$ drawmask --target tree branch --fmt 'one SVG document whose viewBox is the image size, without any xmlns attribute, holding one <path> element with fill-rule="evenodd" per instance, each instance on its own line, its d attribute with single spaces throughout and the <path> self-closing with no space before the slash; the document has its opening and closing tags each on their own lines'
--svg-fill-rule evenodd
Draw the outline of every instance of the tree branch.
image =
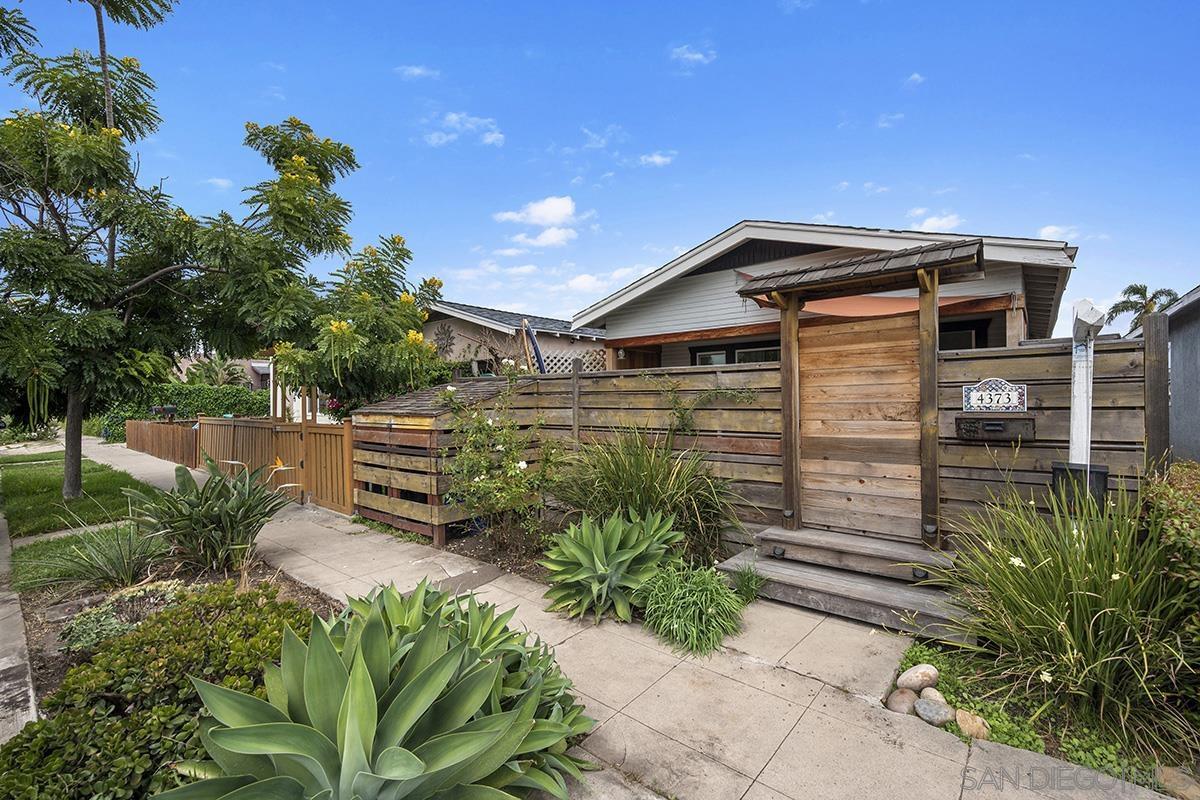
<svg viewBox="0 0 1200 800">
<path fill-rule="evenodd" d="M 205 265 L 189 263 L 181 263 L 162 268 L 140 279 L 116 294 L 112 299 L 110 306 L 115 305 L 119 301 L 142 287 L 167 275 L 189 269 L 204 272 L 220 272 L 218 268 L 209 267 Z"/>
</svg>

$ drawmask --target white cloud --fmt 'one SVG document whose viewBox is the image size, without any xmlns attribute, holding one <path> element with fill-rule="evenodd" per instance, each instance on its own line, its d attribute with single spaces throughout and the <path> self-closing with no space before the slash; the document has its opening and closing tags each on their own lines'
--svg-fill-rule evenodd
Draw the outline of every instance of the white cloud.
<svg viewBox="0 0 1200 800">
<path fill-rule="evenodd" d="M 496 147 L 503 146 L 505 140 L 505 135 L 498 131 L 488 131 L 483 133 L 480 139 L 480 142 L 485 145 L 498 146 Z"/>
<path fill-rule="evenodd" d="M 843 180 L 834 185 L 833 188 L 834 190 L 839 192 L 844 191 L 850 187 L 850 182 Z"/>
<path fill-rule="evenodd" d="M 709 46 L 701 45 L 697 48 L 689 44 L 685 44 L 671 49 L 670 54 L 671 59 L 687 69 L 712 63 L 717 57 L 716 51 Z"/>
<path fill-rule="evenodd" d="M 652 153 L 641 155 L 639 159 L 639 163 L 644 166 L 662 167 L 670 164 L 674 159 L 677 154 L 676 151 L 656 151 Z"/>
<path fill-rule="evenodd" d="M 1074 239 L 1079 237 L 1079 231 L 1076 226 L 1050 225 L 1040 227 L 1037 234 L 1038 239 L 1065 240 Z"/>
<path fill-rule="evenodd" d="M 538 267 L 533 264 L 526 264 L 503 269 L 505 273 L 511 275 L 527 275 L 535 273 L 538 271 Z"/>
<path fill-rule="evenodd" d="M 785 13 L 789 14 L 798 10 L 808 10 L 814 6 L 816 0 L 778 0 L 778 7 Z"/>
<path fill-rule="evenodd" d="M 891 128 L 904 119 L 905 115 L 902 113 L 882 113 L 877 117 L 876 126 L 879 128 Z"/>
<path fill-rule="evenodd" d="M 571 179 L 570 184 L 575 186 L 580 185 L 585 181 L 582 175 L 576 175 Z"/>
<path fill-rule="evenodd" d="M 909 209 L 906 215 L 909 218 L 918 218 L 924 216 L 928 213 L 928 208 L 922 207 L 916 207 Z"/>
<path fill-rule="evenodd" d="M 905 81 L 905 86 L 917 86 L 925 82 L 926 78 L 918 72 L 913 72 Z"/>
<path fill-rule="evenodd" d="M 267 61 L 263 62 L 263 66 L 268 69 L 278 72 L 286 72 L 287 68 L 285 64 L 279 62 Z"/>
<path fill-rule="evenodd" d="M 836 213 L 832 211 L 828 211 L 813 215 L 810 220 L 815 223 L 822 224 L 832 224 Z"/>
<path fill-rule="evenodd" d="M 526 253 L 529 251 L 524 248 L 500 248 L 492 251 L 493 255 L 508 257 L 518 256 Z"/>
<path fill-rule="evenodd" d="M 1034 161 L 1038 159 L 1034 154 L 1027 152 L 1023 152 L 1016 155 L 1017 160 Z"/>
<path fill-rule="evenodd" d="M 565 285 L 568 290 L 580 292 L 593 292 L 602 290 L 608 286 L 610 282 L 588 273 L 583 273 L 573 277 L 567 281 Z"/>
<path fill-rule="evenodd" d="M 211 177 L 202 181 L 202 182 L 222 191 L 227 190 L 232 187 L 233 183 L 231 179 L 220 177 Z"/>
<path fill-rule="evenodd" d="M 287 99 L 282 87 L 278 86 L 268 86 L 263 91 L 263 96 L 267 98 L 282 102 Z"/>
<path fill-rule="evenodd" d="M 575 221 L 576 204 L 571 196 L 550 196 L 543 199 L 527 203 L 518 211 L 504 211 L 493 214 L 494 220 L 502 222 L 514 222 L 545 227 L 566 225 Z"/>
<path fill-rule="evenodd" d="M 433 147 L 442 147 L 458 139 L 459 133 L 440 131 L 433 131 L 425 135 L 424 139 L 426 143 Z"/>
<path fill-rule="evenodd" d="M 935 215 L 926 217 L 917 224 L 916 229 L 923 232 L 947 232 L 952 231 L 960 225 L 963 220 L 958 214 L 950 212 L 944 212 L 940 215 Z"/>
<path fill-rule="evenodd" d="M 871 195 L 886 193 L 890 191 L 890 187 L 878 184 L 868 181 L 863 184 L 863 189 L 866 194 Z"/>
<path fill-rule="evenodd" d="M 564 246 L 573 240 L 577 238 L 578 234 L 574 229 L 561 227 L 547 227 L 532 238 L 523 232 L 511 237 L 511 241 L 517 244 L 535 248 Z"/>
<path fill-rule="evenodd" d="M 394 68 L 393 71 L 405 80 L 435 79 L 440 77 L 440 71 L 436 69 L 423 65 L 402 65 Z"/>
<path fill-rule="evenodd" d="M 939 188 L 933 191 L 933 195 L 944 195 L 958 191 L 956 186 L 948 186 Z"/>
<path fill-rule="evenodd" d="M 601 131 L 597 132 L 585 127 L 580 127 L 586 139 L 583 145 L 583 149 L 606 149 L 612 143 L 623 141 L 626 137 L 625 130 L 618 124 L 609 124 Z"/>
</svg>

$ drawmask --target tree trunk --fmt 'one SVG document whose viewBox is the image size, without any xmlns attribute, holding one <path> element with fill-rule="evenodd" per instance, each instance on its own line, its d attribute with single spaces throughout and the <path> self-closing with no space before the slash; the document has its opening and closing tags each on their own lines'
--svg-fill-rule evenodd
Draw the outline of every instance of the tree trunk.
<svg viewBox="0 0 1200 800">
<path fill-rule="evenodd" d="M 65 420 L 64 476 L 62 494 L 64 501 L 80 497 L 82 493 L 82 483 L 81 466 L 82 426 L 84 414 L 84 403 L 83 390 L 77 386 L 70 386 L 67 391 L 67 402 Z"/>
</svg>

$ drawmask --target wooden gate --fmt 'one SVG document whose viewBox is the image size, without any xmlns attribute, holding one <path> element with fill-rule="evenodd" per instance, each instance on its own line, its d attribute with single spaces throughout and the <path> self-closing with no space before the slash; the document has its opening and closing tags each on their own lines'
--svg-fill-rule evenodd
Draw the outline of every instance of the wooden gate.
<svg viewBox="0 0 1200 800">
<path fill-rule="evenodd" d="M 799 325 L 799 387 L 800 523 L 907 541 L 921 541 L 920 410 L 918 363 L 918 315 L 907 315 L 862 320 L 826 321 Z"/>
</svg>

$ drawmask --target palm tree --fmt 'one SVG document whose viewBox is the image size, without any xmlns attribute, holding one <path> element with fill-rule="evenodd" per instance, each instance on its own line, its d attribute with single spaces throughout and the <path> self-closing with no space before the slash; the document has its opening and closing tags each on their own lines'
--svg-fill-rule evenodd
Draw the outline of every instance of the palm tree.
<svg viewBox="0 0 1200 800">
<path fill-rule="evenodd" d="M 242 364 L 218 355 L 212 357 L 194 362 L 187 368 L 185 382 L 189 384 L 201 384 L 215 386 L 235 385 L 248 386 L 250 381 Z"/>
<path fill-rule="evenodd" d="M 1162 288 L 1150 292 L 1146 284 L 1130 284 L 1121 293 L 1122 299 L 1117 301 L 1109 308 L 1106 322 L 1111 323 L 1118 317 L 1127 313 L 1134 313 L 1129 330 L 1132 331 L 1142 324 L 1144 316 L 1169 306 L 1178 299 L 1178 295 L 1174 290 Z"/>
</svg>

